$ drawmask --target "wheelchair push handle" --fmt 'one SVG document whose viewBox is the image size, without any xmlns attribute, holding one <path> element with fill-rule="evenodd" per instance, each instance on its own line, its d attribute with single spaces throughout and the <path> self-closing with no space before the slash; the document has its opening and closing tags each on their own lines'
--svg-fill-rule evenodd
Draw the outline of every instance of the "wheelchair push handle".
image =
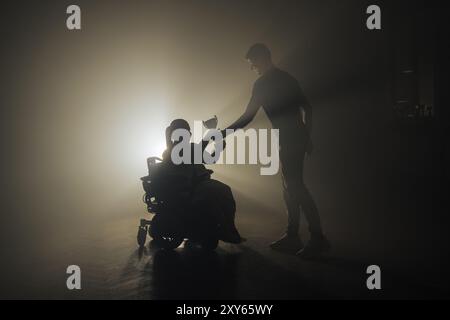
<svg viewBox="0 0 450 320">
<path fill-rule="evenodd" d="M 164 161 L 161 158 L 157 157 L 150 157 L 148 158 L 147 159 L 147 164 L 149 175 L 150 173 L 151 167 L 155 165 L 156 165 L 157 161 L 159 162 Z"/>
<path fill-rule="evenodd" d="M 147 159 L 147 164 L 150 165 L 155 165 L 157 162 L 158 160 L 159 162 L 164 161 L 161 158 L 157 157 L 150 157 L 148 158 Z"/>
</svg>

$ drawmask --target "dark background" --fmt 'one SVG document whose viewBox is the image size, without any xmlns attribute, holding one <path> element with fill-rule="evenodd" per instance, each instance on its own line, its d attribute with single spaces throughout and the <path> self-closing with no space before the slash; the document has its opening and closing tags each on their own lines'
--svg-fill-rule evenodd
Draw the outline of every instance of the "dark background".
<svg viewBox="0 0 450 320">
<path fill-rule="evenodd" d="M 82 12 L 82 31 L 68 31 L 65 26 L 67 1 L 16 1 L 3 4 L 0 26 L 2 35 L 0 133 L 1 152 L 0 298 L 92 298 L 115 297 L 170 298 L 165 291 L 158 291 L 167 275 L 155 269 L 149 274 L 134 275 L 135 227 L 145 212 L 138 178 L 146 173 L 145 157 L 162 152 L 164 128 L 175 116 L 194 122 L 217 114 L 222 128 L 240 115 L 248 99 L 255 76 L 244 59 L 245 52 L 254 42 L 264 42 L 272 49 L 275 62 L 297 78 L 314 109 L 313 137 L 316 149 L 305 165 L 306 180 L 317 202 L 327 234 L 333 244 L 333 255 L 325 271 L 320 264 L 299 267 L 312 284 L 301 289 L 291 287 L 280 293 L 271 285 L 261 286 L 268 274 L 277 273 L 285 280 L 298 271 L 251 270 L 254 265 L 281 264 L 286 258 L 267 254 L 261 249 L 283 232 L 285 220 L 279 176 L 259 176 L 259 166 L 215 166 L 215 177 L 231 185 L 238 204 L 238 226 L 249 241 L 235 259 L 221 252 L 218 260 L 204 262 L 223 270 L 236 270 L 222 277 L 236 281 L 242 290 L 223 289 L 225 298 L 368 297 L 364 291 L 341 283 L 336 285 L 316 284 L 310 274 L 322 279 L 341 278 L 365 285 L 365 266 L 376 263 L 389 273 L 389 289 L 378 297 L 449 297 L 449 240 L 447 143 L 446 54 L 439 48 L 446 40 L 441 28 L 441 6 L 427 1 L 345 1 L 76 1 Z M 402 97 L 412 105 L 420 103 L 434 106 L 432 119 L 397 120 L 393 108 Z M 80 264 L 88 284 L 80 296 L 69 294 L 65 288 L 65 268 L 70 264 Z M 378 4 L 382 10 L 382 30 L 370 31 L 365 26 L 367 5 Z M 198 270 L 199 259 L 184 260 L 184 270 Z M 268 127 L 268 119 L 260 112 L 253 127 Z M 150 294 L 140 277 L 152 277 Z M 413 70 L 413 76 L 405 80 L 400 74 L 404 70 Z M 132 281 L 118 281 L 131 272 Z M 298 262 L 285 261 L 294 270 Z M 125 272 L 116 272 L 123 263 Z M 308 238 L 304 224 L 301 232 Z M 247 274 L 258 275 L 248 280 Z"/>
</svg>

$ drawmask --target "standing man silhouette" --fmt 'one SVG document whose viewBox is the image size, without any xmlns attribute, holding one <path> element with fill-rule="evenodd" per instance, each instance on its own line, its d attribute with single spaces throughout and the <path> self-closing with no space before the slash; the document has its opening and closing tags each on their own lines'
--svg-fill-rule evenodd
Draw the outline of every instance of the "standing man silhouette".
<svg viewBox="0 0 450 320">
<path fill-rule="evenodd" d="M 237 130 L 246 126 L 253 120 L 258 110 L 262 106 L 274 129 L 279 129 L 279 136 L 280 148 L 279 153 L 282 171 L 283 183 L 283 192 L 288 214 L 288 224 L 286 234 L 280 239 L 270 244 L 271 249 L 288 252 L 297 252 L 297 255 L 303 258 L 311 258 L 328 250 L 331 246 L 322 231 L 321 223 L 317 207 L 304 182 L 303 171 L 305 154 L 311 154 L 313 148 L 310 136 L 312 121 L 311 107 L 304 95 L 296 79 L 286 72 L 279 69 L 273 64 L 270 50 L 263 44 L 258 43 L 251 46 L 246 55 L 252 69 L 260 76 L 254 84 L 251 98 L 245 111 L 240 118 L 230 125 L 227 129 Z M 310 241 L 304 246 L 299 235 L 300 207 L 304 213 L 309 226 L 309 230 L 311 234 Z"/>
</svg>

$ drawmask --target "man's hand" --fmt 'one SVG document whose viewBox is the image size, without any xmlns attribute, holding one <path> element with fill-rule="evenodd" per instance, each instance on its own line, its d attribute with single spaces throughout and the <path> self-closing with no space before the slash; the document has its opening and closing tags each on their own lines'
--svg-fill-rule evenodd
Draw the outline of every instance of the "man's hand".
<svg viewBox="0 0 450 320">
<path fill-rule="evenodd" d="M 306 153 L 308 156 L 312 156 L 311 155 L 314 149 L 314 145 L 313 145 L 311 137 L 308 137 L 308 140 L 306 144 Z"/>
</svg>

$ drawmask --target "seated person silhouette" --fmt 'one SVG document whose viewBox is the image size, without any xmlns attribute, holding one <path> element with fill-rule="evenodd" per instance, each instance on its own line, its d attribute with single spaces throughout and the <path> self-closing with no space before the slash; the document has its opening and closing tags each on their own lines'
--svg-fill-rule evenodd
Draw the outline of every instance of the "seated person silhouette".
<svg viewBox="0 0 450 320">
<path fill-rule="evenodd" d="M 240 235 L 235 225 L 235 218 L 236 204 L 230 187 L 222 182 L 215 180 L 211 178 L 212 170 L 207 169 L 203 163 L 199 164 L 194 164 L 194 153 L 197 148 L 201 148 L 202 154 L 211 141 L 203 141 L 200 143 L 190 143 L 191 149 L 191 160 L 189 164 L 182 163 L 181 166 L 192 168 L 192 170 L 185 170 L 191 173 L 192 199 L 193 209 L 198 213 L 202 215 L 213 215 L 219 222 L 220 227 L 219 232 L 219 236 L 220 240 L 231 243 L 240 243 L 245 240 Z M 166 144 L 167 148 L 163 154 L 163 162 L 173 162 L 171 158 L 173 147 L 182 142 L 182 138 L 176 141 L 172 141 L 171 137 L 173 132 L 178 129 L 186 129 L 189 133 L 189 139 L 191 134 L 189 123 L 183 119 L 176 119 L 171 122 L 170 126 L 166 128 Z"/>
</svg>

